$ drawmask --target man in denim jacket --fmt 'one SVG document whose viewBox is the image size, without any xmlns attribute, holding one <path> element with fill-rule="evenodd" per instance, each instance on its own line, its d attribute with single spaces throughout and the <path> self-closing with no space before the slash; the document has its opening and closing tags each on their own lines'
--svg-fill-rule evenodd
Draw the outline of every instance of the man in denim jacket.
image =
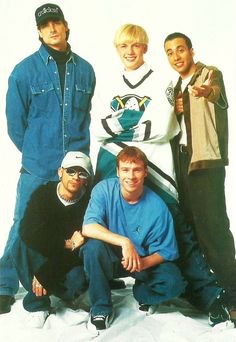
<svg viewBox="0 0 236 342">
<path fill-rule="evenodd" d="M 91 101 L 95 85 L 95 75 L 92 66 L 86 61 L 71 51 L 71 48 L 67 41 L 69 34 L 68 24 L 60 7 L 55 4 L 48 3 L 36 9 L 35 15 L 39 38 L 42 43 L 39 50 L 16 65 L 9 78 L 9 83 L 6 100 L 6 113 L 9 136 L 15 145 L 22 153 L 22 166 L 17 189 L 17 197 L 14 218 L 14 224 L 10 232 L 3 256 L 0 260 L 0 314 L 9 312 L 14 301 L 14 296 L 18 290 L 19 284 L 17 274 L 12 264 L 10 253 L 11 247 L 18 234 L 20 220 L 22 219 L 28 200 L 35 189 L 49 181 L 58 180 L 57 171 L 65 154 L 69 151 L 80 151 L 89 155 L 90 137 L 89 130 Z"/>
</svg>

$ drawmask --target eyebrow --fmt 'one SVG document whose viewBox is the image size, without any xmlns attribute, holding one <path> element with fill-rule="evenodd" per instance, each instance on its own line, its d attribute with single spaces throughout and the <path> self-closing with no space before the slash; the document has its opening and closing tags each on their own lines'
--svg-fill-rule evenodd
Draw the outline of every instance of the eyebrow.
<svg viewBox="0 0 236 342">
<path fill-rule="evenodd" d="M 181 48 L 185 48 L 187 47 L 183 45 L 179 45 L 175 48 L 170 48 L 166 51 L 168 52 L 169 51 L 177 50 L 175 49 Z"/>
</svg>

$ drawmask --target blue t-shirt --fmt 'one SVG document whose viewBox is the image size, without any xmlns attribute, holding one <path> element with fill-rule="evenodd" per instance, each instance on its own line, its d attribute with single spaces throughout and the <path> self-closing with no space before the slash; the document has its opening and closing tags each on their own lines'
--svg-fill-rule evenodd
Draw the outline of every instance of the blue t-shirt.
<svg viewBox="0 0 236 342">
<path fill-rule="evenodd" d="M 131 240 L 140 256 L 146 256 L 157 253 L 165 259 L 169 261 L 178 258 L 178 250 L 174 230 L 173 219 L 166 205 L 162 199 L 148 187 L 144 187 L 144 191 L 139 201 L 134 204 L 129 204 L 123 197 L 121 193 L 119 179 L 117 178 L 110 178 L 102 181 L 95 186 L 92 192 L 91 197 L 84 219 L 84 225 L 94 223 L 99 224 L 107 228 L 111 231 L 120 235 L 128 237 Z"/>
</svg>

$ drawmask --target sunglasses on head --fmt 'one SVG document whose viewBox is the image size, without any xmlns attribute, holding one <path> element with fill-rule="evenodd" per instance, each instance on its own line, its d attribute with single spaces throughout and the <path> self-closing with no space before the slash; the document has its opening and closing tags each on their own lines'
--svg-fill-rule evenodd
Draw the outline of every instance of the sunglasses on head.
<svg viewBox="0 0 236 342">
<path fill-rule="evenodd" d="M 78 170 L 71 167 L 67 167 L 69 168 L 64 168 L 64 169 L 69 176 L 73 176 L 77 173 L 80 179 L 88 179 L 89 177 L 88 173 L 87 173 L 84 171 Z"/>
</svg>

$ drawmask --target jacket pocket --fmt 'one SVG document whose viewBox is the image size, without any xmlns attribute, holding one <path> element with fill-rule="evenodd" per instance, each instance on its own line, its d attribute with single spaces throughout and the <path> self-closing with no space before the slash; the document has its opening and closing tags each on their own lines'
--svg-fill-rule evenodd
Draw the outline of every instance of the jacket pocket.
<svg viewBox="0 0 236 342">
<path fill-rule="evenodd" d="M 40 110 L 46 112 L 53 110 L 51 109 L 55 107 L 56 101 L 55 92 L 53 84 L 45 82 L 45 83 L 31 85 L 32 102 L 31 107 L 35 108 L 34 112 Z"/>
<path fill-rule="evenodd" d="M 31 89 L 32 95 L 43 95 L 48 93 L 48 92 L 53 90 L 54 88 L 52 83 L 42 83 L 44 84 L 35 85 L 31 85 Z"/>
<path fill-rule="evenodd" d="M 75 86 L 75 90 L 73 100 L 73 107 L 79 110 L 86 111 L 90 110 L 91 101 L 92 93 L 92 89 L 86 89 L 82 88 L 76 84 Z"/>
</svg>

